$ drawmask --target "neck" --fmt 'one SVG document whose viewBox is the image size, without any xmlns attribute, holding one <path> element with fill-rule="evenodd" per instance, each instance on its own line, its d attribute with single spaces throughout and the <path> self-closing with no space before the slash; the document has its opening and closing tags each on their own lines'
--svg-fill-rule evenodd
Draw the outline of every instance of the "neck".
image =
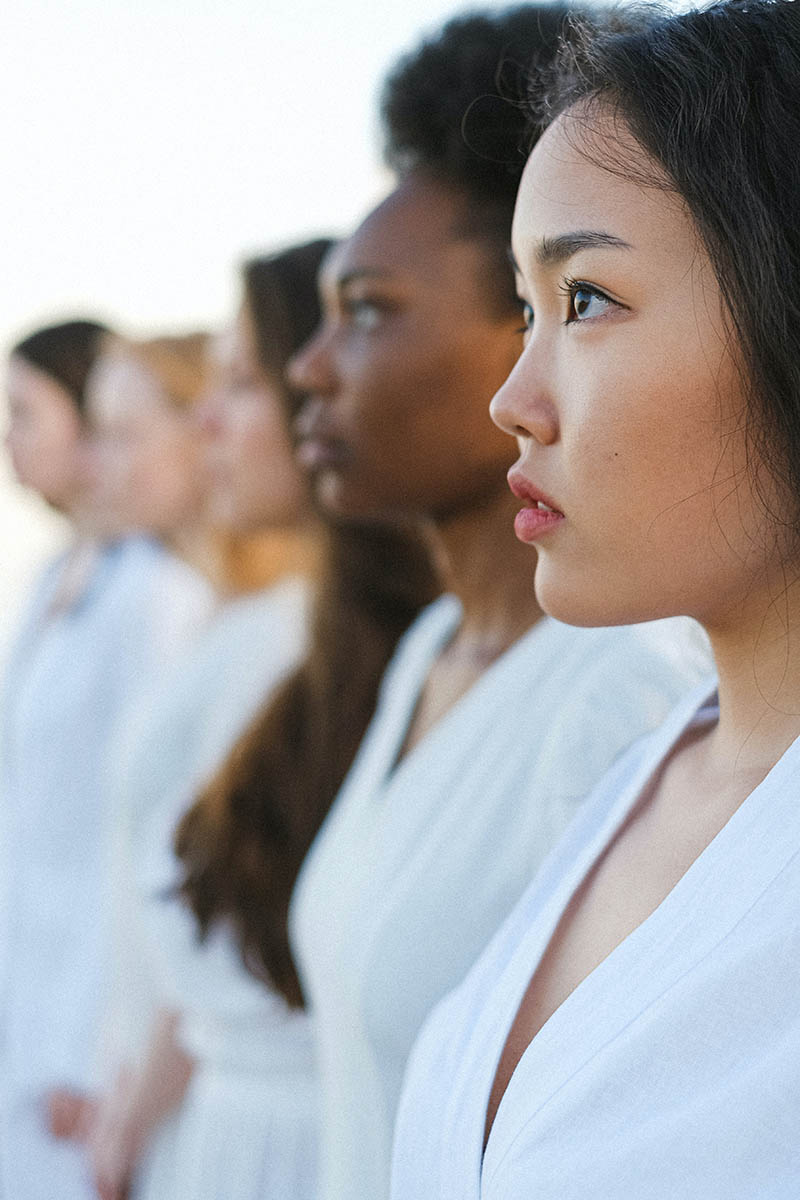
<svg viewBox="0 0 800 1200">
<path fill-rule="evenodd" d="M 800 578 L 789 581 L 782 578 L 779 584 L 771 588 L 765 585 L 716 625 L 707 627 L 715 657 L 719 678 L 720 718 L 711 749 L 719 763 L 736 764 L 736 769 L 767 772 L 800 733 Z"/>
<path fill-rule="evenodd" d="M 219 537 L 207 528 L 199 525 L 188 525 L 164 535 L 162 539 L 164 544 L 172 553 L 208 579 L 217 590 L 221 589 L 224 580 L 225 566 Z"/>
<path fill-rule="evenodd" d="M 535 557 L 530 548 L 521 544 L 513 534 L 513 519 L 519 504 L 504 486 L 503 490 L 465 511 L 436 523 L 435 536 L 444 566 L 446 588 L 459 598 L 463 609 L 463 620 L 456 639 L 459 643 L 485 647 L 499 654 L 525 633 L 542 614 L 535 598 L 534 585 Z"/>
<path fill-rule="evenodd" d="M 320 532 L 315 526 L 306 525 L 301 528 L 272 530 L 244 534 L 230 538 L 224 553 L 225 563 L 223 590 L 230 597 L 265 588 L 288 575 L 301 576 L 312 580 L 318 578 L 321 569 L 322 553 Z"/>
</svg>

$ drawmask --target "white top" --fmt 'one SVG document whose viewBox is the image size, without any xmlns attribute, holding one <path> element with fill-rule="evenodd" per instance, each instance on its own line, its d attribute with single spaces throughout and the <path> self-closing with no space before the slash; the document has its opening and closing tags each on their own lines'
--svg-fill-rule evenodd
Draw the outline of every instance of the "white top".
<svg viewBox="0 0 800 1200">
<path fill-rule="evenodd" d="M 87 1086 L 106 947 L 106 843 L 109 788 L 106 767 L 109 738 L 123 708 L 135 691 L 146 686 L 197 632 L 215 604 L 211 590 L 201 578 L 150 542 L 131 538 L 104 549 L 99 556 L 84 594 L 70 609 L 51 612 L 51 602 L 63 569 L 63 558 L 49 567 L 38 587 L 7 670 L 1 732 L 0 802 L 3 842 L 8 851 L 1 882 L 4 929 L 0 959 L 0 1069 L 6 1096 L 37 1096 L 53 1085 Z"/>
<path fill-rule="evenodd" d="M 482 1165 L 481 1150 L 488 1100 L 499 1057 L 522 997 L 569 900 L 627 817 L 647 783 L 692 720 L 714 720 L 716 713 L 697 709 L 708 694 L 705 688 L 679 707 L 661 730 L 640 742 L 605 778 L 467 979 L 433 1014 L 414 1050 L 398 1118 L 393 1175 L 392 1200 L 530 1200 L 534 1197 L 580 1200 L 794 1200 L 800 1193 L 800 1008 L 798 997 L 800 862 L 800 739 L 794 743 L 648 919 L 621 943 L 571 994 L 527 1047 L 499 1107 Z"/>
<path fill-rule="evenodd" d="M 289 914 L 293 945 L 318 1032 L 323 1086 L 323 1200 L 379 1200 L 388 1195 L 392 1130 L 404 1067 L 416 1034 L 433 1005 L 462 978 L 523 891 L 577 806 L 623 747 L 644 730 L 658 724 L 677 698 L 709 670 L 706 651 L 692 623 L 664 622 L 648 627 L 591 630 L 571 628 L 545 617 L 501 657 L 399 764 L 395 763 L 430 667 L 459 624 L 460 608 L 452 597 L 444 597 L 425 610 L 403 639 L 385 677 L 376 713 L 352 769 L 302 869 Z"/>
<path fill-rule="evenodd" d="M 206 942 L 199 943 L 193 914 L 172 894 L 181 872 L 171 847 L 177 823 L 276 684 L 298 662 L 305 648 L 308 622 L 308 592 L 304 582 L 291 577 L 266 590 L 228 603 L 169 680 L 130 723 L 127 747 L 120 747 L 117 768 L 121 831 L 116 868 L 116 971 L 109 1023 L 114 1027 L 117 1059 L 134 1052 L 145 1036 L 152 1012 L 159 1004 L 175 1008 L 182 1014 L 181 1035 L 190 1053 L 202 1060 L 251 1070 L 310 1071 L 312 1056 L 307 1016 L 288 1009 L 281 998 L 245 970 L 233 938 L 225 926 L 214 926 Z"/>
</svg>

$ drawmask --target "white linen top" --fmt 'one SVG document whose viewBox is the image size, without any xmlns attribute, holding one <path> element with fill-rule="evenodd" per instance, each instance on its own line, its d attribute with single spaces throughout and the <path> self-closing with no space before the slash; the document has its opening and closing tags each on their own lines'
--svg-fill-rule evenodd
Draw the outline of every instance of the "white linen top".
<svg viewBox="0 0 800 1200">
<path fill-rule="evenodd" d="M 173 893 L 181 872 L 171 847 L 177 822 L 276 684 L 299 660 L 306 646 L 309 596 L 305 582 L 291 577 L 261 592 L 228 602 L 191 653 L 141 713 L 116 769 L 121 813 L 116 880 L 115 980 L 109 1022 L 115 1033 L 113 1058 L 127 1057 L 141 1045 L 153 1011 L 161 1005 L 177 1009 L 181 1016 L 179 1036 L 190 1053 L 204 1063 L 263 1072 L 313 1073 L 313 1044 L 305 1012 L 291 1011 L 280 996 L 245 970 L 233 937 L 225 924 L 214 926 L 206 942 L 199 942 L 193 914 Z"/>
<path fill-rule="evenodd" d="M 800 864 L 800 739 L 793 744 L 656 909 L 570 995 L 526 1048 L 499 1106 L 483 1160 L 481 1154 L 487 1105 L 499 1057 L 523 995 L 572 896 L 626 819 L 645 786 L 691 722 L 716 719 L 704 687 L 676 709 L 662 729 L 638 743 L 604 779 L 472 971 L 431 1017 L 414 1049 L 398 1114 L 391 1200 L 623 1200 L 794 1200 L 800 1193 L 800 1006 L 798 995 Z"/>
<path fill-rule="evenodd" d="M 402 640 L 385 676 L 376 713 L 349 774 L 301 871 L 289 915 L 292 943 L 317 1030 L 322 1074 L 324 1200 L 380 1200 L 388 1195 L 392 1131 L 404 1067 L 415 1037 L 430 1010 L 463 976 L 513 906 L 580 801 L 623 748 L 641 732 L 659 723 L 676 699 L 708 671 L 708 655 L 692 623 L 666 622 L 632 628 L 575 629 L 545 617 L 493 664 L 432 730 L 397 763 L 413 713 L 432 665 L 460 622 L 460 606 L 448 595 L 424 611 Z"/>
<path fill-rule="evenodd" d="M 2 875 L 3 944 L 0 953 L 0 1063 L 5 1096 L 39 1096 L 48 1086 L 88 1087 L 106 959 L 107 859 L 109 780 L 106 772 L 108 747 L 116 721 L 134 693 L 150 684 L 171 658 L 183 651 L 208 618 L 216 601 L 206 581 L 151 542 L 134 537 L 109 546 L 100 553 L 85 593 L 71 608 L 50 614 L 50 605 L 64 566 L 61 558 L 46 570 L 29 607 L 27 621 L 10 659 L 4 689 L 0 775 L 0 815 L 4 843 L 9 852 Z"/>
</svg>

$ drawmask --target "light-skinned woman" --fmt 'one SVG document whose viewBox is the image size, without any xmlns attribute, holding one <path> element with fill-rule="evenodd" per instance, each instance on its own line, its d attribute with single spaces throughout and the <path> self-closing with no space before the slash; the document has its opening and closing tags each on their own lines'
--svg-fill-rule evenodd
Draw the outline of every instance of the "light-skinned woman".
<svg viewBox="0 0 800 1200">
<path fill-rule="evenodd" d="M 796 144 L 800 128 L 800 14 L 794 3 L 733 0 L 626 33 L 592 38 L 559 78 L 551 123 L 526 165 L 514 219 L 513 246 L 527 327 L 524 355 L 493 401 L 493 416 L 519 440 L 520 456 L 509 481 L 520 502 L 516 536 L 537 550 L 536 593 L 547 612 L 581 627 L 689 614 L 704 625 L 713 648 L 719 678 L 682 702 L 659 731 L 637 744 L 609 773 L 473 971 L 434 1015 L 415 1049 L 398 1121 L 393 1194 L 396 1200 L 520 1200 L 533 1196 L 729 1200 L 789 1200 L 798 1187 L 798 893 L 800 889 L 800 668 L 798 563 L 800 352 L 798 317 L 800 182 Z"/>
</svg>

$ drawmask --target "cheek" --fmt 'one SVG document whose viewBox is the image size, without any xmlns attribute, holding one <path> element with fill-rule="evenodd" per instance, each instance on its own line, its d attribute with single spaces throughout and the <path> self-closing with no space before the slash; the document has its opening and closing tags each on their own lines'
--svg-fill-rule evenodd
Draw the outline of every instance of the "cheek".
<svg viewBox="0 0 800 1200">
<path fill-rule="evenodd" d="M 255 411 L 242 418 L 235 431 L 238 453 L 252 462 L 261 464 L 264 469 L 268 469 L 272 459 L 279 459 L 292 455 L 287 432 L 277 420 L 272 419 L 268 412 Z"/>
<path fill-rule="evenodd" d="M 341 357 L 337 373 L 340 384 L 333 402 L 333 407 L 336 423 L 351 444 L 369 448 L 370 455 L 380 454 L 382 447 L 391 445 L 393 434 L 396 440 L 407 427 L 409 399 L 419 392 L 420 374 L 413 346 L 403 354 L 376 341 L 367 349 Z"/>
<path fill-rule="evenodd" d="M 568 426 L 564 438 L 568 504 L 575 504 L 562 533 L 541 544 L 536 593 L 545 609 L 563 620 L 579 624 L 602 624 L 646 620 L 683 613 L 704 619 L 723 598 L 729 600 L 763 568 L 767 529 L 747 469 L 747 452 L 738 419 L 736 389 L 724 392 L 701 371 L 675 371 L 655 377 L 640 373 L 635 394 L 607 388 L 603 420 L 598 419 L 599 404 L 585 406 L 581 418 Z"/>
<path fill-rule="evenodd" d="M 201 453 L 201 439 L 193 429 L 180 428 L 171 436 L 163 439 L 152 457 L 152 467 L 157 469 L 160 463 L 165 470 L 170 470 L 177 475 L 184 475 L 199 470 Z"/>
<path fill-rule="evenodd" d="M 32 476 L 51 482 L 55 486 L 66 485 L 78 471 L 79 461 L 79 441 L 69 430 L 46 430 L 31 440 L 23 443 L 20 456 Z"/>
</svg>

